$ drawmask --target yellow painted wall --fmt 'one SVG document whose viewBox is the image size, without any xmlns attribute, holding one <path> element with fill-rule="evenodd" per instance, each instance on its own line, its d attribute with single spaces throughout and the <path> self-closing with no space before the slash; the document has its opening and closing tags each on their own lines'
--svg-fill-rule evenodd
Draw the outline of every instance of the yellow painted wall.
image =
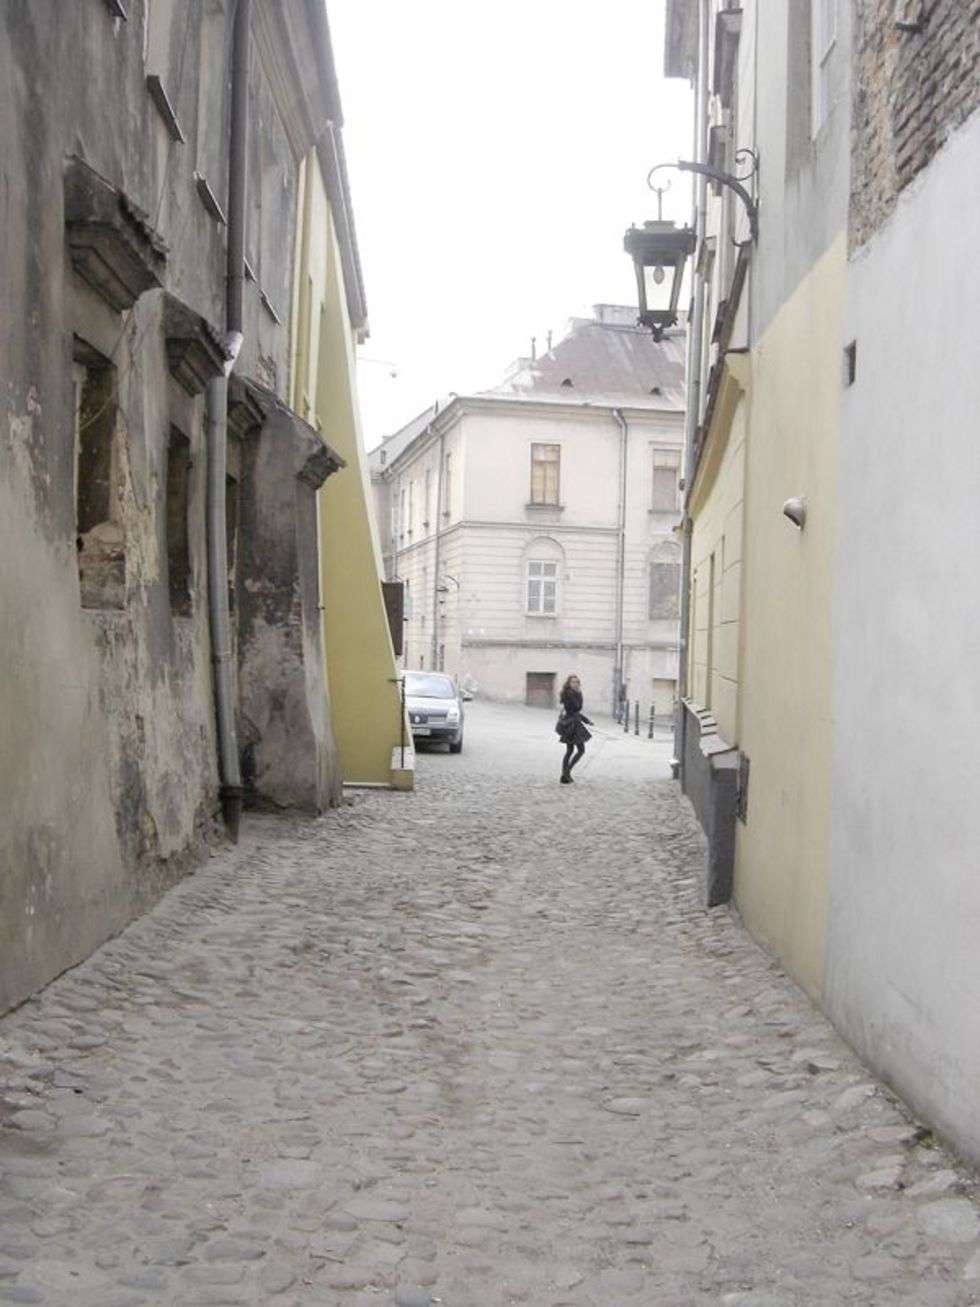
<svg viewBox="0 0 980 1307">
<path fill-rule="evenodd" d="M 745 364 L 740 360 L 727 367 L 719 393 L 711 434 L 693 490 L 690 507 L 693 522 L 691 546 L 691 630 L 688 684 L 691 698 L 714 711 L 721 737 L 734 745 L 738 737 L 738 705 L 740 606 L 742 567 L 742 529 L 746 435 Z"/>
<path fill-rule="evenodd" d="M 294 404 L 348 465 L 327 479 L 319 494 L 321 594 L 324 643 L 334 731 L 345 781 L 390 783 L 391 755 L 401 735 L 401 713 L 394 656 L 381 589 L 381 560 L 357 404 L 354 341 L 347 312 L 341 261 L 318 161 L 313 154 L 307 159 L 304 202 L 309 221 L 304 262 L 298 273 L 300 291 L 293 383 Z"/>
<path fill-rule="evenodd" d="M 745 537 L 743 568 L 743 650 L 737 744 L 751 758 L 747 824 L 737 828 L 735 895 L 746 924 L 815 998 L 822 992 L 828 893 L 832 703 L 830 616 L 837 448 L 841 379 L 841 327 L 846 267 L 846 240 L 842 234 L 779 311 L 753 352 L 746 468 Z M 798 532 L 780 512 L 785 500 L 800 494 L 808 500 L 806 529 Z"/>
</svg>

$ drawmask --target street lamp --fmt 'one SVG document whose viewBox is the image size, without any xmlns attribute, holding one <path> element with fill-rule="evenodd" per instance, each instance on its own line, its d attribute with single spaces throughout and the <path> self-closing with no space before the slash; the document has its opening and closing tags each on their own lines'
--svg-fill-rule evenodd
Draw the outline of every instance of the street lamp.
<svg viewBox="0 0 980 1307">
<path fill-rule="evenodd" d="M 648 175 L 647 184 L 658 195 L 658 220 L 644 222 L 642 229 L 631 225 L 624 238 L 624 248 L 633 260 L 636 275 L 639 306 L 639 322 L 651 329 L 655 340 L 661 340 L 664 330 L 677 322 L 677 309 L 685 261 L 696 246 L 696 235 L 690 227 L 680 228 L 662 218 L 662 199 L 667 187 L 654 185 L 653 178 L 666 169 L 694 173 L 732 191 L 744 204 L 749 228 L 749 239 L 734 242 L 740 248 L 750 246 L 758 240 L 758 204 L 744 183 L 749 182 L 754 188 L 759 166 L 759 156 L 754 148 L 745 147 L 736 151 L 734 158 L 737 166 L 748 167 L 742 175 L 731 174 L 710 164 L 683 160 L 655 165 Z"/>
<path fill-rule="evenodd" d="M 675 223 L 659 219 L 645 222 L 642 227 L 631 226 L 624 235 L 624 249 L 632 258 L 636 277 L 639 310 L 638 322 L 651 330 L 655 341 L 661 341 L 665 330 L 677 323 L 678 304 L 686 259 L 695 247 L 695 232 L 689 227 L 677 227 Z"/>
</svg>

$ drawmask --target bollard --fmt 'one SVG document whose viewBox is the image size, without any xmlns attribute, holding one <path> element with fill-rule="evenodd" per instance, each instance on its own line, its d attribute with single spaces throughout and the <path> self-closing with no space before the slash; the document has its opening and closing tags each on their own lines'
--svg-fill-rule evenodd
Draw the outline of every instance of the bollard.
<svg viewBox="0 0 980 1307">
<path fill-rule="evenodd" d="M 639 701 L 635 701 L 634 728 L 634 734 L 638 737 L 640 733 L 640 706 Z"/>
<path fill-rule="evenodd" d="M 655 705 L 651 702 L 649 717 L 649 729 L 648 738 L 653 741 L 654 738 L 655 716 Z"/>
<path fill-rule="evenodd" d="M 628 699 L 623 701 L 623 727 L 624 733 L 629 733 L 630 719 L 630 712 Z"/>
</svg>

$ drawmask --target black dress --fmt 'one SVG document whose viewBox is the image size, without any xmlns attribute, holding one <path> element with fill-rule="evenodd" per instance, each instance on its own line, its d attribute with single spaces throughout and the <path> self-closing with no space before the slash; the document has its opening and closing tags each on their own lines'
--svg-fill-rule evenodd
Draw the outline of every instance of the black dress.
<svg viewBox="0 0 980 1307">
<path fill-rule="evenodd" d="M 583 706 L 584 702 L 582 693 L 573 689 L 568 689 L 561 694 L 562 713 L 555 727 L 562 744 L 583 745 L 592 738 L 586 724 L 590 720 L 583 715 Z"/>
</svg>

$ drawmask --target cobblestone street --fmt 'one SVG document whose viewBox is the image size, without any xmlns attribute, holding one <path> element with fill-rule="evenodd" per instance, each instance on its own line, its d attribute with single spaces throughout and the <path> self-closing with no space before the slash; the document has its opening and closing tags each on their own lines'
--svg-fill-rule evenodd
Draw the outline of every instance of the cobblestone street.
<svg viewBox="0 0 980 1307">
<path fill-rule="evenodd" d="M 558 786 L 560 750 L 547 712 L 471 704 L 464 754 L 423 753 L 416 796 L 358 790 L 344 808 L 317 821 L 251 817 L 237 851 L 220 854 L 120 937 L 0 1023 L 0 1301 L 95 1307 L 304 1304 L 482 1307 L 489 1304 L 774 1307 L 846 1304 L 962 1307 L 980 1301 L 980 1222 L 969 1177 L 901 1110 L 724 909 L 708 915 L 697 906 L 702 837 L 668 777 L 669 745 L 600 728 L 572 786 Z"/>
</svg>

